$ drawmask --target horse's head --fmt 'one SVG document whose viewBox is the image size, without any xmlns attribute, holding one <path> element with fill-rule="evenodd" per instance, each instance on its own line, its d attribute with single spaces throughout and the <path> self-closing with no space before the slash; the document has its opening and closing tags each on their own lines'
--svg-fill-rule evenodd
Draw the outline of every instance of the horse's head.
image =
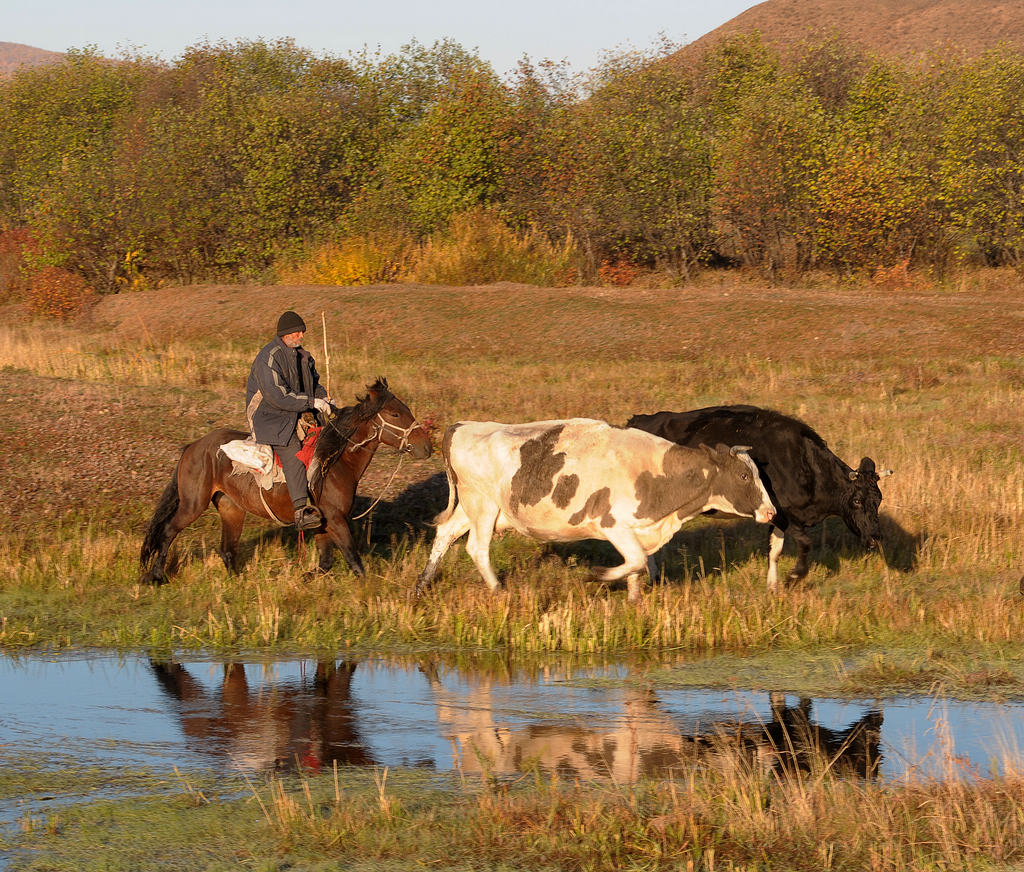
<svg viewBox="0 0 1024 872">
<path fill-rule="evenodd" d="M 374 383 L 367 386 L 367 395 L 357 398 L 356 405 L 337 410 L 330 417 L 317 445 L 318 468 L 311 482 L 316 487 L 336 460 L 346 453 L 373 452 L 379 444 L 388 445 L 403 453 L 407 452 L 417 459 L 425 459 L 431 455 L 432 445 L 429 431 L 417 421 L 406 404 L 392 394 L 385 378 L 379 376 Z"/>
<path fill-rule="evenodd" d="M 389 392 L 388 397 L 381 407 L 375 419 L 380 443 L 396 448 L 400 452 L 409 452 L 415 460 L 428 458 L 432 452 L 432 442 L 430 434 L 426 428 L 417 421 L 406 404 Z"/>
</svg>

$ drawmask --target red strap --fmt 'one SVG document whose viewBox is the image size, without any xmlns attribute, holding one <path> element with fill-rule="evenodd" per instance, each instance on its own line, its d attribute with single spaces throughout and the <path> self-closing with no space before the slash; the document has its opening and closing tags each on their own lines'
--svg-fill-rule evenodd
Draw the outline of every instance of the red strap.
<svg viewBox="0 0 1024 872">
<path fill-rule="evenodd" d="M 323 427 L 312 427 L 307 433 L 306 437 L 303 442 L 301 449 L 297 452 L 297 456 L 307 468 L 313 457 L 315 446 L 321 431 Z"/>
<path fill-rule="evenodd" d="M 296 455 L 299 460 L 308 468 L 313 456 L 316 443 L 322 429 L 322 427 L 313 427 L 308 430 L 301 448 Z M 275 449 L 274 454 L 275 465 L 280 467 L 282 465 Z"/>
</svg>

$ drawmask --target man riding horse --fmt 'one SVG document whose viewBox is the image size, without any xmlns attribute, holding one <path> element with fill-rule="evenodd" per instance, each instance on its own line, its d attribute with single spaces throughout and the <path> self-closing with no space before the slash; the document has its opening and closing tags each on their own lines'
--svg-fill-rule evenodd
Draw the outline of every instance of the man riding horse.
<svg viewBox="0 0 1024 872">
<path fill-rule="evenodd" d="M 280 460 L 295 513 L 295 526 L 301 531 L 319 529 L 324 517 L 310 499 L 305 465 L 297 456 L 302 444 L 296 428 L 299 417 L 305 411 L 315 411 L 325 418 L 332 410 L 326 390 L 319 382 L 319 378 L 312 355 L 301 344 L 307 326 L 296 312 L 288 310 L 278 320 L 275 338 L 260 350 L 252 364 L 247 385 L 246 414 L 251 434 L 257 442 L 272 446 Z"/>
</svg>

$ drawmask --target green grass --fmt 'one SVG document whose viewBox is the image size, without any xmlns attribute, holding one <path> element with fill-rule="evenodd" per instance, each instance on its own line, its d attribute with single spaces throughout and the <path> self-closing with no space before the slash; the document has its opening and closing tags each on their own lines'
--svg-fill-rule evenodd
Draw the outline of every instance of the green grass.
<svg viewBox="0 0 1024 872">
<path fill-rule="evenodd" d="M 973 869 L 1013 868 L 1024 860 L 1024 781 L 1019 774 L 971 784 L 961 781 L 884 784 L 836 777 L 825 765 L 789 775 L 774 772 L 765 762 L 724 744 L 691 771 L 665 780 L 627 785 L 581 783 L 534 771 L 512 781 L 410 770 L 334 770 L 323 774 L 264 780 L 185 773 L 171 779 L 151 779 L 149 795 L 71 799 L 27 809 L 0 833 L 0 844 L 12 870 L 28 870 L 245 869 L 278 870 L 376 869 L 503 870 L 741 869 L 752 870 Z M 0 777 L 0 799 L 9 795 L 9 781 Z M 78 792 L 84 795 L 91 780 L 86 775 Z M 61 789 L 74 779 L 63 775 Z"/>
<path fill-rule="evenodd" d="M 728 548 L 737 546 L 726 523 L 706 522 L 685 535 L 682 550 L 667 567 L 670 580 L 652 585 L 639 605 L 627 603 L 623 592 L 588 581 L 587 564 L 613 558 L 608 548 L 546 550 L 517 536 L 503 539 L 495 546 L 495 563 L 506 577 L 507 592 L 491 595 L 464 553 L 451 554 L 436 587 L 420 601 L 411 597 L 428 545 L 420 538 L 399 537 L 377 546 L 367 561 L 367 577 L 359 580 L 345 569 L 309 577 L 316 561 L 312 544 L 299 553 L 291 532 L 255 539 L 244 573 L 229 576 L 215 553 L 216 530 L 197 531 L 172 582 L 159 588 L 136 583 L 135 542 L 96 526 L 67 526 L 45 550 L 31 537 L 7 542 L 0 559 L 0 643 L 9 650 L 54 647 L 302 651 L 360 649 L 500 649 L 521 658 L 561 654 L 708 653 L 736 652 L 747 658 L 781 655 L 799 667 L 809 652 L 822 651 L 845 662 L 840 688 L 856 694 L 878 688 L 912 690 L 941 683 L 948 691 L 1000 695 L 1024 689 L 1024 621 L 1019 592 L 994 576 L 948 578 L 939 571 L 904 573 L 890 568 L 881 556 L 852 554 L 831 567 L 817 566 L 808 581 L 778 596 L 765 590 L 761 553 L 731 559 Z M 820 676 L 820 687 L 835 689 L 836 674 Z"/>
</svg>

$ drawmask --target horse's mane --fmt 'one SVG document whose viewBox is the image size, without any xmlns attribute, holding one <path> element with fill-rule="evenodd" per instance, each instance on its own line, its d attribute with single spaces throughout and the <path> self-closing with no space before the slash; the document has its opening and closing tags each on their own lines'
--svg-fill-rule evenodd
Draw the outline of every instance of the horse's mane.
<svg viewBox="0 0 1024 872">
<path fill-rule="evenodd" d="M 357 404 L 339 409 L 331 415 L 320 434 L 315 447 L 312 463 L 315 468 L 310 480 L 310 489 L 318 498 L 323 485 L 323 481 L 332 466 L 341 456 L 350 443 L 354 432 L 362 423 L 374 417 L 392 397 L 386 378 L 379 376 L 372 385 L 367 385 L 367 394 L 357 398 Z"/>
</svg>

